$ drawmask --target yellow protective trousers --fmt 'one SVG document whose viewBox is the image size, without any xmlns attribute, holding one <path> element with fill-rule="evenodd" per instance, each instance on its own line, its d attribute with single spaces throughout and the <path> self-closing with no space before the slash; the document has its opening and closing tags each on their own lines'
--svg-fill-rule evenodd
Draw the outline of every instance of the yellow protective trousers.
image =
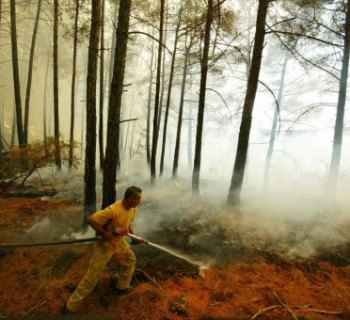
<svg viewBox="0 0 350 320">
<path fill-rule="evenodd" d="M 95 287 L 106 265 L 114 255 L 118 263 L 119 267 L 114 276 L 117 280 L 117 289 L 124 289 L 129 287 L 133 274 L 135 268 L 136 260 L 134 253 L 125 239 L 121 239 L 119 243 L 115 246 L 105 241 L 96 241 L 94 247 L 88 270 L 67 302 L 67 308 L 72 311 L 78 310 L 83 300 Z"/>
</svg>

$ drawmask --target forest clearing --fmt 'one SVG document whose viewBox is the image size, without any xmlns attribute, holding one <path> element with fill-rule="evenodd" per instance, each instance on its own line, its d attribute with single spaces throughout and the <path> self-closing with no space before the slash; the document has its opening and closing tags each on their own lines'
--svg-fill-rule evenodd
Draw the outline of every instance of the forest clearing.
<svg viewBox="0 0 350 320">
<path fill-rule="evenodd" d="M 350 159 L 348 78 L 350 55 L 350 0 L 0 0 L 0 319 L 65 319 L 176 320 L 180 319 L 209 320 L 350 320 Z"/>
</svg>

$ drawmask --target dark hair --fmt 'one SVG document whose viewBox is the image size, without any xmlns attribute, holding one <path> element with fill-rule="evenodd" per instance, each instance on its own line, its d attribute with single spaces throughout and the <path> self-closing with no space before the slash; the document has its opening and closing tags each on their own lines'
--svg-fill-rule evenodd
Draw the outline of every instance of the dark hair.
<svg viewBox="0 0 350 320">
<path fill-rule="evenodd" d="M 142 193 L 142 189 L 136 186 L 131 186 L 127 188 L 124 195 L 124 199 L 129 199 L 127 198 L 133 197 L 139 194 L 140 193 Z"/>
</svg>

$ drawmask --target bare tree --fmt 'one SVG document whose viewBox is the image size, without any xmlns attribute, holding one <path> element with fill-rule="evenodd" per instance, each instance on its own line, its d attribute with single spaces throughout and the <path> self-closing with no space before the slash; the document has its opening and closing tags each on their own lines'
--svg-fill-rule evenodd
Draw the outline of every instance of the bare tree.
<svg viewBox="0 0 350 320">
<path fill-rule="evenodd" d="M 179 161 L 181 134 L 182 129 L 184 98 L 185 95 L 186 81 L 188 66 L 188 61 L 191 47 L 192 43 L 192 37 L 190 41 L 191 41 L 189 45 L 186 44 L 187 40 L 187 36 L 186 35 L 185 45 L 184 60 L 183 65 L 182 84 L 181 86 L 180 101 L 178 118 L 177 129 L 175 146 L 174 157 L 172 174 L 172 178 L 175 179 L 177 178 L 178 165 Z"/>
<path fill-rule="evenodd" d="M 118 147 L 119 143 L 119 128 L 120 116 L 122 97 L 124 76 L 128 37 L 131 4 L 131 0 L 120 1 L 119 12 L 114 59 L 113 75 L 109 100 L 108 112 L 107 135 L 106 153 L 105 156 L 103 170 L 103 194 L 102 207 L 106 207 L 115 201 L 116 197 L 116 186 L 117 162 L 119 151 Z"/>
<path fill-rule="evenodd" d="M 243 182 L 245 168 L 248 150 L 250 131 L 252 119 L 252 115 L 258 83 L 260 71 L 262 56 L 265 34 L 265 23 L 269 4 L 272 0 L 259 0 L 258 12 L 257 16 L 255 37 L 252 60 L 249 75 L 246 94 L 243 109 L 242 119 L 240 129 L 233 173 L 229 190 L 228 199 L 228 204 L 237 204 L 240 200 L 240 194 Z"/>
<path fill-rule="evenodd" d="M 153 76 L 154 70 L 154 45 L 152 41 L 151 60 L 149 68 L 150 75 L 148 91 L 147 113 L 146 136 L 146 148 L 147 160 L 147 164 L 150 165 L 151 159 L 150 137 L 151 125 L 151 112 L 152 92 L 152 88 L 153 80 L 154 74 Z"/>
<path fill-rule="evenodd" d="M 154 109 L 153 126 L 152 148 L 151 159 L 151 184 L 155 184 L 156 174 L 156 161 L 157 149 L 159 130 L 159 112 L 160 84 L 161 68 L 162 54 L 163 32 L 164 16 L 164 12 L 165 0 L 160 0 L 160 25 L 159 29 L 158 52 L 157 67 L 156 80 L 155 103 Z"/>
<path fill-rule="evenodd" d="M 100 45 L 101 49 L 100 54 L 100 74 L 99 105 L 100 105 L 99 112 L 99 150 L 100 166 L 101 170 L 103 168 L 104 156 L 104 141 L 103 137 L 104 129 L 103 121 L 104 99 L 104 49 L 105 51 L 104 44 L 104 27 L 105 5 L 105 0 L 102 0 L 101 15 L 101 34 Z"/>
<path fill-rule="evenodd" d="M 164 159 L 166 142 L 167 132 L 167 128 L 169 112 L 171 97 L 174 74 L 175 63 L 177 50 L 177 46 L 179 35 L 178 36 L 181 23 L 181 17 L 183 8 L 181 6 L 178 13 L 178 20 L 175 31 L 175 37 L 173 51 L 171 61 L 170 73 L 168 86 L 167 97 L 165 112 L 164 124 L 163 131 L 163 138 L 161 154 L 160 167 L 160 176 L 162 176 L 164 168 Z"/>
<path fill-rule="evenodd" d="M 54 125 L 55 147 L 55 163 L 58 170 L 61 170 L 61 162 L 60 141 L 59 118 L 59 89 L 58 84 L 59 86 L 58 71 L 58 25 L 59 5 L 58 0 L 54 0 L 54 20 L 53 39 L 53 43 L 54 47 L 53 52 L 53 73 L 54 95 Z"/>
<path fill-rule="evenodd" d="M 84 192 L 85 196 L 84 209 L 84 220 L 86 224 L 86 218 L 92 213 L 96 211 L 96 133 L 96 96 L 97 74 L 97 67 L 99 43 L 101 16 L 100 10 L 101 6 L 101 0 L 92 0 L 91 24 L 88 57 L 88 64 L 86 88 L 86 139 L 85 162 L 85 172 L 84 179 L 85 183 Z"/>
<path fill-rule="evenodd" d="M 71 92 L 71 107 L 70 130 L 70 136 L 69 159 L 69 168 L 71 168 L 73 163 L 73 153 L 74 135 L 75 113 L 75 102 L 76 68 L 77 53 L 78 33 L 78 25 L 79 11 L 79 7 L 80 5 L 79 0 L 75 0 L 75 9 L 74 22 L 73 45 L 73 60 L 72 69 Z"/>
<path fill-rule="evenodd" d="M 282 106 L 281 105 L 283 95 L 285 79 L 286 71 L 287 64 L 289 59 L 289 55 L 290 54 L 286 53 L 284 60 L 282 69 L 280 82 L 279 87 L 278 96 L 277 100 L 278 104 L 275 109 L 274 114 L 270 137 L 268 149 L 266 157 L 264 173 L 263 186 L 264 189 L 268 189 L 269 183 L 271 163 L 273 150 L 277 132 L 277 128 L 278 118 L 280 110 L 279 111 L 278 106 Z"/>
<path fill-rule="evenodd" d="M 334 198 L 336 194 L 336 186 L 339 173 L 339 168 L 341 157 L 341 150 L 343 137 L 345 108 L 347 89 L 347 84 L 349 64 L 350 48 L 350 0 L 346 1 L 346 15 L 344 29 L 345 29 L 344 40 L 344 46 L 340 79 L 336 119 L 334 134 L 332 153 L 331 160 L 328 177 L 327 186 L 330 198 Z"/>
<path fill-rule="evenodd" d="M 28 68 L 27 83 L 25 101 L 25 105 L 24 128 L 23 135 L 24 145 L 28 144 L 28 130 L 29 116 L 30 102 L 31 88 L 32 80 L 33 64 L 34 56 L 36 41 L 37 34 L 41 9 L 42 0 L 38 0 L 37 10 L 34 27 L 32 37 Z"/>
<path fill-rule="evenodd" d="M 11 0 L 10 3 L 11 30 L 12 62 L 13 75 L 14 91 L 16 111 L 16 120 L 18 140 L 19 145 L 22 146 L 24 145 L 23 133 L 22 114 L 21 89 L 20 88 L 19 68 L 18 59 L 17 37 L 16 18 L 16 5 L 15 0 Z"/>
<path fill-rule="evenodd" d="M 204 34 L 204 38 L 203 51 L 201 59 L 201 75 L 199 95 L 198 113 L 197 120 L 196 142 L 194 163 L 192 181 L 192 192 L 195 196 L 199 194 L 199 181 L 201 162 L 202 135 L 203 130 L 204 114 L 205 106 L 206 88 L 208 68 L 209 51 L 210 43 L 210 37 L 211 27 L 213 19 L 213 0 L 208 0 L 208 7 L 205 28 Z"/>
</svg>

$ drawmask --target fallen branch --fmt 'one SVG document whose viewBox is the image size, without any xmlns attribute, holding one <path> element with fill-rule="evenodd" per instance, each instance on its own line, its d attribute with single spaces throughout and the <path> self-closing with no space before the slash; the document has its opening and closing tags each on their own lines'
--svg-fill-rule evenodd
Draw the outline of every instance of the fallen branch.
<svg viewBox="0 0 350 320">
<path fill-rule="evenodd" d="M 35 305 L 28 311 L 23 315 L 19 318 L 22 319 L 27 320 L 32 319 L 35 314 L 33 314 L 33 312 L 43 305 L 47 303 L 47 301 L 45 300 L 43 300 L 39 302 Z"/>
<path fill-rule="evenodd" d="M 283 306 L 288 313 L 290 313 L 291 316 L 293 320 L 298 320 L 298 318 L 295 314 L 290 308 L 287 304 L 284 303 L 278 295 L 274 292 L 273 293 L 273 294 L 281 305 Z"/>
<path fill-rule="evenodd" d="M 162 288 L 156 280 L 150 276 L 144 271 L 141 269 L 137 269 L 135 270 L 141 272 L 144 276 L 157 286 L 160 290 L 162 293 L 163 291 L 163 289 Z"/>
<path fill-rule="evenodd" d="M 257 318 L 259 316 L 268 311 L 273 309 L 280 308 L 280 306 L 274 305 L 263 309 L 259 311 L 251 317 L 251 320 L 253 320 Z"/>
<path fill-rule="evenodd" d="M 344 313 L 340 311 L 329 311 L 318 309 L 310 308 L 304 309 L 307 311 L 311 311 L 317 313 L 325 314 L 334 315 L 341 315 Z"/>
</svg>

